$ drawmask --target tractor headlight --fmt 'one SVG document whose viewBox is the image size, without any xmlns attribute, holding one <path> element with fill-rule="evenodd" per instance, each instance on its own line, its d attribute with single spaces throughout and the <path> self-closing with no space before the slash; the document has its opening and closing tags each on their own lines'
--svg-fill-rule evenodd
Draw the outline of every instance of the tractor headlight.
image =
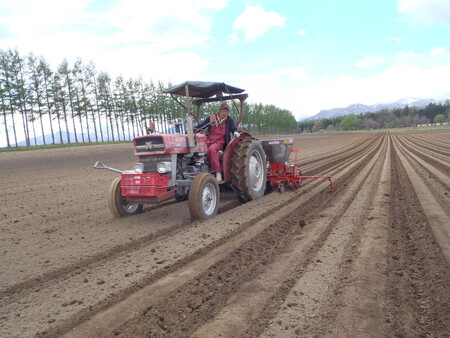
<svg viewBox="0 0 450 338">
<path fill-rule="evenodd" d="M 158 162 L 157 165 L 157 169 L 158 173 L 163 174 L 163 173 L 167 173 L 172 171 L 172 163 L 170 162 Z"/>
<path fill-rule="evenodd" d="M 144 169 L 144 164 L 142 163 L 135 163 L 133 168 L 135 172 L 140 174 L 143 173 Z"/>
</svg>

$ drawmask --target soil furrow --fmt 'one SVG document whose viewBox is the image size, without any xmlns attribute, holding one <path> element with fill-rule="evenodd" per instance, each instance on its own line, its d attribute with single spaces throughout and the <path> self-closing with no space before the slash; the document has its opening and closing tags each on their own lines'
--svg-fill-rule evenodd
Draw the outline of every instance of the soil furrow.
<svg viewBox="0 0 450 338">
<path fill-rule="evenodd" d="M 439 148 L 445 148 L 450 151 L 450 145 L 448 139 L 448 135 L 441 134 L 442 132 L 435 131 L 437 132 L 433 133 L 433 137 L 430 137 L 423 134 L 423 133 L 419 134 L 415 133 L 416 134 L 411 134 L 411 138 L 413 138 L 427 145 Z M 441 139 L 437 138 L 441 135 Z"/>
<path fill-rule="evenodd" d="M 450 321 L 448 316 L 442 316 L 449 308 L 450 292 L 448 286 L 450 282 L 448 272 L 449 266 L 442 249 L 438 244 L 420 202 L 411 182 L 411 172 L 407 172 L 404 167 L 405 163 L 398 150 L 398 144 L 394 143 L 392 150 L 391 204 L 388 236 L 388 271 L 387 292 L 389 296 L 389 301 L 386 307 L 387 319 L 391 327 L 392 332 L 397 336 L 445 336 L 448 332 Z"/>
<path fill-rule="evenodd" d="M 186 202 L 166 204 L 160 207 L 146 207 L 143 214 L 114 220 L 107 209 L 106 191 L 115 174 L 91 169 L 96 159 L 119 169 L 128 168 L 136 161 L 131 144 L 108 145 L 0 154 L 1 183 L 14 197 L 1 204 L 0 251 L 0 336 L 130 336 L 219 336 L 240 337 L 269 336 L 286 337 L 309 336 L 446 336 L 449 327 L 450 289 L 449 168 L 450 130 L 438 130 L 294 135 L 294 148 L 299 149 L 297 161 L 305 175 L 333 175 L 334 192 L 330 192 L 328 180 L 304 180 L 299 190 L 268 193 L 260 199 L 241 205 L 231 191 L 221 191 L 220 213 L 210 220 L 191 222 Z"/>
<path fill-rule="evenodd" d="M 445 146 L 441 144 L 439 145 L 431 145 L 430 143 L 426 143 L 416 138 L 404 135 L 402 135 L 403 138 L 413 145 L 413 148 L 417 148 L 419 147 L 423 149 L 432 153 L 441 155 L 447 157 L 450 155 L 450 151 L 449 150 L 450 146 L 448 144 Z"/>
<path fill-rule="evenodd" d="M 402 137 L 396 133 L 396 137 L 403 147 L 407 148 L 409 152 L 411 152 L 420 157 L 425 161 L 429 162 L 442 171 L 448 175 L 450 175 L 449 166 L 450 162 L 449 161 L 450 159 L 448 155 L 442 159 L 438 158 L 437 154 L 432 152 L 428 154 L 423 151 L 412 146 Z"/>
<path fill-rule="evenodd" d="M 436 202 L 441 206 L 442 211 L 446 213 L 449 220 L 450 218 L 450 210 L 448 207 L 450 204 L 450 181 L 449 176 L 444 174 L 438 170 L 430 164 L 406 149 L 403 148 L 399 150 L 409 163 L 414 169 L 416 171 L 417 175 L 426 180 L 426 184 Z"/>
<path fill-rule="evenodd" d="M 281 327 L 282 336 L 298 336 L 299 326 L 291 324 L 291 318 L 273 318 L 279 308 L 283 308 L 283 315 L 293 308 L 299 313 L 298 305 L 304 310 L 306 306 L 304 300 L 286 299 L 286 295 L 291 292 L 298 280 L 303 278 L 304 274 L 310 269 L 317 270 L 318 265 L 327 266 L 327 275 L 331 274 L 329 268 L 332 264 L 327 264 L 325 252 L 329 251 L 328 256 L 336 257 L 336 252 L 330 252 L 327 247 L 331 242 L 335 246 L 341 246 L 334 238 L 339 236 L 338 233 L 345 230 L 339 229 L 338 224 L 339 220 L 345 218 L 354 199 L 359 194 L 367 179 L 376 164 L 378 156 L 367 156 L 372 160 L 363 162 L 363 166 L 351 172 L 352 177 L 346 185 L 339 190 L 341 196 L 335 196 L 331 207 L 325 204 L 316 213 L 303 215 L 299 211 L 288 216 L 290 220 L 304 220 L 307 226 L 302 229 L 293 229 L 291 241 L 283 244 L 284 249 L 271 265 L 266 265 L 262 273 L 241 286 L 230 299 L 227 304 L 213 320 L 208 322 L 196 331 L 193 335 L 200 337 L 210 334 L 214 336 L 233 337 L 242 332 L 247 336 L 257 335 L 262 332 L 270 322 L 275 323 L 275 332 Z M 267 332 L 263 335 L 272 335 L 279 336 L 280 333 Z M 314 297 L 310 291 L 309 295 L 302 294 L 306 299 Z M 321 285 L 326 284 L 326 277 L 322 277 Z M 341 180 L 340 186 L 344 185 Z"/>
<path fill-rule="evenodd" d="M 201 322 L 201 318 L 207 318 L 212 315 L 234 290 L 236 286 L 241 284 L 261 267 L 266 265 L 276 257 L 276 253 L 284 247 L 283 243 L 290 240 L 292 227 L 299 228 L 298 221 L 294 224 L 290 222 L 283 226 L 283 222 L 278 220 L 276 224 L 268 227 L 259 235 L 253 238 L 247 246 L 237 250 L 227 259 L 189 282 L 182 287 L 182 292 L 175 290 L 166 296 L 171 302 L 163 301 L 150 307 L 151 309 L 142 314 L 143 318 L 134 319 L 122 329 L 117 329 L 114 334 L 118 334 L 123 330 L 132 330 L 125 335 L 146 335 L 152 333 L 144 331 L 149 327 L 157 334 L 163 334 L 168 333 L 177 335 L 174 330 L 182 334 L 188 330 L 190 331 Z M 315 193 L 305 202 L 299 212 L 305 213 L 317 210 L 318 206 L 322 204 L 324 195 Z M 350 179 L 354 173 L 360 169 L 376 149 L 364 156 L 365 160 L 359 159 L 360 164 L 352 166 L 350 171 L 342 175 L 337 184 Z M 100 322 L 104 322 L 104 318 L 97 321 L 83 329 L 83 333 L 88 332 Z M 163 327 L 156 325 L 160 316 L 165 318 Z M 200 295 L 197 291 L 199 288 L 206 289 Z M 271 216 L 268 220 L 272 222 L 278 218 Z M 332 197 L 326 194 L 327 201 Z M 141 328 L 139 322 L 145 322 Z M 176 308 L 186 310 L 175 311 Z M 118 310 L 121 314 L 124 310 Z"/>
<path fill-rule="evenodd" d="M 450 227 L 447 214 L 445 210 L 447 208 L 442 208 L 439 203 L 436 203 L 436 200 L 429 188 L 428 178 L 421 177 L 409 163 L 401 151 L 397 151 L 396 154 L 401 162 L 403 167 L 407 174 L 411 182 L 411 186 L 414 190 L 419 201 L 423 211 L 434 234 L 436 239 L 440 245 L 442 251 L 448 262 L 450 263 Z M 396 149 L 401 149 L 400 147 Z"/>
<path fill-rule="evenodd" d="M 54 283 L 54 286 L 41 290 L 36 294 L 22 300 L 20 304 L 25 304 L 31 301 L 35 301 L 36 297 L 41 297 L 52 300 L 51 295 L 58 295 L 58 298 L 51 301 L 47 305 L 51 307 L 51 303 L 61 304 L 66 310 L 64 315 L 58 312 L 51 312 L 45 315 L 51 319 L 59 322 L 68 316 L 78 312 L 80 308 L 91 308 L 101 309 L 122 298 L 126 295 L 136 290 L 136 285 L 143 286 L 151 277 L 143 277 L 149 273 L 163 275 L 169 269 L 174 259 L 179 260 L 182 256 L 177 258 L 175 253 L 168 252 L 164 253 L 164 250 L 158 250 L 160 256 L 166 257 L 166 259 L 155 262 L 149 266 L 145 261 L 152 260 L 155 254 L 149 252 L 144 262 L 133 258 L 133 252 L 128 253 L 124 256 L 119 256 L 116 260 L 112 260 L 99 265 L 92 270 L 86 269 L 75 275 L 62 283 Z M 64 294 L 69 285 L 80 288 L 82 285 L 85 291 L 82 298 L 67 298 Z M 121 282 L 118 275 L 109 273 L 114 266 L 124 266 L 124 274 L 126 283 Z M 99 289 L 94 297 L 89 289 L 93 282 L 102 285 L 101 291 Z M 185 260 L 190 261 L 188 257 L 201 247 L 197 246 L 186 247 L 188 256 Z M 81 311 L 75 318 L 85 318 L 92 315 L 92 310 L 86 311 Z M 95 298 L 107 296 L 112 290 L 113 292 L 110 296 L 96 305 L 93 302 Z M 215 238 L 202 238 L 199 232 L 200 245 L 205 246 L 204 242 L 209 243 Z M 136 257 L 140 256 L 146 251 L 150 251 L 144 245 L 137 253 Z M 235 225 L 231 231 L 229 226 L 222 229 L 226 232 L 233 231 L 240 226 Z M 24 309 L 25 305 L 21 305 L 23 316 L 28 317 L 28 311 Z M 126 261 L 129 261 L 130 268 L 125 268 Z M 95 276 L 101 276 L 107 274 L 108 278 L 101 278 Z M 45 325 L 45 319 L 41 318 L 42 325 Z M 172 238 L 167 242 L 175 242 Z M 6 311 L 10 311 L 10 307 L 6 307 Z M 136 267 L 132 268 L 133 261 Z M 66 304 L 72 304 L 69 308 Z M 264 216 L 264 213 L 257 216 Z M 148 265 L 145 269 L 142 266 Z M 192 236 L 194 231 L 190 231 Z M 162 245 L 166 246 L 163 241 Z"/>
<path fill-rule="evenodd" d="M 317 159 L 313 159 L 306 161 L 302 162 L 302 165 L 307 166 L 312 165 L 310 164 L 315 164 L 315 167 L 319 170 L 324 167 L 328 167 L 332 164 L 342 163 L 342 162 L 347 160 L 353 157 L 357 157 L 358 155 L 367 151 L 367 147 L 373 146 L 374 142 L 378 137 L 372 137 L 372 138 L 350 146 L 350 151 L 343 151 L 339 153 L 331 154 L 325 157 L 321 157 Z"/>
</svg>

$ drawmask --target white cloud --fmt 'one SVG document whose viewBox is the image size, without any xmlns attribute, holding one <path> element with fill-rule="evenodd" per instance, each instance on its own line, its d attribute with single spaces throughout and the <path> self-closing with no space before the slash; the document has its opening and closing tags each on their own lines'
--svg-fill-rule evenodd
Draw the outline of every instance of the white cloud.
<svg viewBox="0 0 450 338">
<path fill-rule="evenodd" d="M 211 21 L 209 17 L 203 14 L 203 10 L 217 10 L 222 9 L 226 4 L 225 0 L 214 4 L 207 1 L 190 0 L 165 1 L 159 2 L 157 6 L 154 1 L 138 0 L 122 0 L 115 8 L 104 15 L 105 20 L 113 27 L 119 29 L 116 39 L 124 43 L 155 43 L 159 45 L 162 50 L 169 50 L 179 48 L 185 48 L 197 45 L 203 45 L 211 38 L 209 34 L 211 27 Z"/>
<path fill-rule="evenodd" d="M 240 30 L 244 32 L 245 39 L 248 41 L 252 41 L 262 36 L 272 27 L 284 27 L 285 25 L 286 18 L 282 16 L 275 12 L 267 12 L 258 4 L 256 5 L 250 5 L 245 8 L 243 12 L 235 21 L 233 25 L 233 29 Z"/>
<path fill-rule="evenodd" d="M 234 32 L 228 35 L 228 39 L 230 43 L 235 43 L 239 41 L 240 41 L 239 35 Z"/>
<path fill-rule="evenodd" d="M 415 65 L 419 67 L 430 67 L 440 65 L 450 65 L 450 53 L 443 47 L 435 47 L 426 52 L 422 53 L 418 53 L 413 51 L 400 51 L 393 56 L 391 61 L 393 65 Z"/>
<path fill-rule="evenodd" d="M 405 15 L 410 19 L 414 21 L 429 23 L 438 22 L 444 24 L 450 24 L 450 0 L 397 0 L 397 8 L 399 12 Z"/>
<path fill-rule="evenodd" d="M 300 29 L 298 32 L 299 35 L 301 36 L 305 36 L 307 32 L 305 29 Z"/>
<path fill-rule="evenodd" d="M 108 57 L 108 52 L 104 52 L 95 63 L 97 68 L 105 70 L 112 76 L 122 75 L 127 78 L 129 77 L 136 78 L 141 76 L 145 80 L 161 80 L 164 82 L 171 81 L 175 83 L 181 82 L 192 79 L 199 79 L 203 78 L 202 74 L 206 69 L 209 64 L 209 60 L 195 53 L 187 51 L 182 51 L 160 54 L 154 51 L 148 46 L 130 46 L 125 49 L 118 50 Z"/>
<path fill-rule="evenodd" d="M 413 51 L 401 51 L 397 53 L 397 56 L 416 57 L 417 55 L 417 53 Z"/>
<path fill-rule="evenodd" d="M 412 64 L 416 64 L 416 65 L 420 64 L 420 59 L 424 60 L 423 56 L 418 55 L 416 52 L 412 51 L 398 51 L 391 59 L 392 64 L 399 65 Z"/>
<path fill-rule="evenodd" d="M 439 98 L 448 93 L 448 78 L 450 78 L 450 63 L 427 67 L 412 65 L 394 65 L 370 77 L 355 77 L 344 74 L 337 77 L 325 75 L 300 81 L 292 77 L 287 78 L 286 74 L 293 73 L 289 68 L 266 74 L 246 74 L 245 79 L 239 78 L 239 81 L 249 94 L 249 101 L 266 104 L 273 104 L 281 108 L 290 110 L 296 118 L 316 115 L 320 110 L 346 106 L 356 103 L 371 104 L 396 101 L 403 97 L 418 97 L 423 98 L 430 97 Z"/>
<path fill-rule="evenodd" d="M 449 52 L 443 47 L 438 47 L 431 49 L 429 53 L 430 55 L 434 56 L 449 55 Z"/>
<path fill-rule="evenodd" d="M 213 0 L 215 1 L 207 0 L 193 0 L 193 4 L 195 8 L 206 9 L 216 10 L 217 11 L 222 9 L 227 6 L 228 2 L 228 0 Z"/>
<path fill-rule="evenodd" d="M 121 0 L 107 4 L 102 10 L 93 10 L 90 6 L 91 0 L 42 0 L 37 2 L 33 0 L 15 0 L 1 5 L 0 21 L 7 25 L 9 34 L 0 41 L 1 48 L 17 48 L 24 56 L 31 52 L 37 55 L 43 55 L 54 67 L 66 57 L 71 63 L 79 56 L 85 62 L 93 60 L 98 69 L 105 70 L 112 74 L 120 73 L 126 76 L 142 76 L 147 79 L 174 79 L 180 77 L 184 81 L 189 74 L 194 71 L 198 74 L 206 68 L 209 62 L 206 58 L 191 52 L 182 51 L 194 46 L 204 46 L 211 37 L 210 32 L 212 23 L 209 14 L 225 7 L 228 0 L 215 1 L 199 0 L 176 0 L 159 2 L 142 0 Z M 185 67 L 187 63 L 192 67 Z"/>
<path fill-rule="evenodd" d="M 445 78 L 450 77 L 450 65 L 435 66 L 426 68 L 412 65 L 399 65 L 385 70 L 372 78 L 360 79 L 352 79 L 345 84 L 356 92 L 357 88 L 361 88 L 358 94 L 359 102 L 368 103 L 370 104 L 385 101 L 394 101 L 404 97 L 436 97 L 448 91 Z"/>
<path fill-rule="evenodd" d="M 356 66 L 360 68 L 367 68 L 377 64 L 382 63 L 385 59 L 385 58 L 381 56 L 377 56 L 369 55 L 360 60 L 356 62 Z"/>
<path fill-rule="evenodd" d="M 43 0 L 39 1 L 29 0 L 15 0 L 1 3 L 1 8 L 0 17 L 3 22 L 6 22 L 14 28 L 16 32 L 20 33 L 28 27 L 32 27 L 39 30 L 42 27 L 53 27 L 61 25 L 65 23 L 71 23 L 80 20 L 86 6 L 91 0 L 81 0 L 77 1 L 63 0 Z M 16 21 L 21 19 L 25 19 L 28 21 Z M 34 31 L 29 32 L 34 34 Z"/>
<path fill-rule="evenodd" d="M 158 2 L 142 0 L 120 0 L 106 6 L 103 11 L 90 11 L 89 3 L 93 0 L 42 0 L 37 2 L 33 0 L 16 0 L 2 6 L 1 21 L 7 24 L 15 40 L 21 40 L 27 42 L 38 40 L 42 44 L 57 43 L 60 48 L 63 43 L 74 44 L 70 39 L 54 40 L 67 35 L 78 40 L 95 40 L 95 44 L 101 48 L 127 44 L 158 44 L 161 50 L 168 50 L 203 45 L 210 38 L 211 20 L 207 14 L 208 11 L 218 11 L 228 4 L 226 0 L 217 1 L 195 0 L 177 0 Z"/>
</svg>

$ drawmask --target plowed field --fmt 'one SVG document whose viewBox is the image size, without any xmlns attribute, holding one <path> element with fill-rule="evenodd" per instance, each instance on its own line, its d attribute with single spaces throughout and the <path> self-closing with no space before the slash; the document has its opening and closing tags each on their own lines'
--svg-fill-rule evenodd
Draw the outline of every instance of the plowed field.
<svg viewBox="0 0 450 338">
<path fill-rule="evenodd" d="M 142 337 L 257 337 L 328 337 L 442 337 L 450 335 L 450 129 L 442 131 L 350 133 L 294 136 L 298 159 L 304 175 L 333 175 L 334 192 L 330 191 L 327 180 L 305 180 L 299 190 L 269 193 L 260 199 L 242 205 L 229 190 L 222 193 L 219 215 L 207 221 L 191 221 L 187 202 L 162 204 L 158 207 L 147 206 L 140 215 L 114 220 L 107 206 L 108 187 L 117 174 L 93 169 L 92 164 L 98 160 L 118 169 L 129 169 L 136 160 L 131 144 L 105 145 L 5 153 L 0 153 L 0 180 L 3 196 L 0 206 L 0 337 L 46 336 L 90 337 L 111 336 Z"/>
</svg>

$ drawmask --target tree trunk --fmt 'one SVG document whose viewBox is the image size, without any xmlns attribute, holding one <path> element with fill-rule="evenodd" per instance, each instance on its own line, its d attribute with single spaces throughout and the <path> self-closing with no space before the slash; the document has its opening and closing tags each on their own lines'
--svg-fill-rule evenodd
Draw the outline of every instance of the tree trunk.
<svg viewBox="0 0 450 338">
<path fill-rule="evenodd" d="M 11 147 L 9 135 L 9 132 L 7 124 L 7 114 L 4 103 L 4 99 L 2 95 L 2 109 L 4 121 L 5 128 L 5 132 L 7 143 L 7 147 L 9 148 Z"/>
</svg>

